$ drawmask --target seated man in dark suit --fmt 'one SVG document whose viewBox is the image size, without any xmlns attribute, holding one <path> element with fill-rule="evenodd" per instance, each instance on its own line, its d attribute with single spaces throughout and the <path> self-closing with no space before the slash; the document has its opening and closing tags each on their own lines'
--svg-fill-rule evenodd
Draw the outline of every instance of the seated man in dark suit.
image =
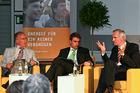
<svg viewBox="0 0 140 93">
<path fill-rule="evenodd" d="M 79 34 L 77 33 L 72 33 L 70 36 L 70 47 L 65 48 L 60 50 L 60 52 L 57 58 L 53 59 L 55 60 L 53 61 L 51 66 L 47 73 L 44 74 L 49 78 L 50 81 L 54 80 L 53 89 L 54 89 L 54 93 L 57 93 L 57 77 L 59 76 L 68 75 L 68 74 L 73 72 L 73 65 L 74 65 L 71 61 L 65 60 L 68 59 L 72 59 L 74 63 L 80 66 L 81 64 L 86 65 L 94 65 L 92 60 L 89 54 L 89 50 L 85 48 L 79 46 L 80 44 L 80 40 L 81 38 Z M 74 55 L 73 57 L 71 56 Z"/>
<path fill-rule="evenodd" d="M 135 68 L 139 67 L 140 58 L 139 51 L 139 47 L 138 45 L 134 43 L 130 43 L 127 41 L 126 40 L 126 35 L 124 31 L 120 29 L 117 29 L 113 31 L 112 40 L 114 44 L 110 58 L 109 59 L 106 53 L 105 43 L 103 41 L 102 45 L 98 40 L 97 44 L 100 49 L 102 54 L 102 58 L 104 62 L 104 67 L 101 72 L 101 75 L 99 81 L 98 87 L 96 91 L 96 93 L 104 93 L 107 87 L 108 91 L 107 93 L 112 93 L 113 86 L 114 84 L 114 80 L 126 80 L 126 73 L 127 69 L 131 68 Z"/>
</svg>

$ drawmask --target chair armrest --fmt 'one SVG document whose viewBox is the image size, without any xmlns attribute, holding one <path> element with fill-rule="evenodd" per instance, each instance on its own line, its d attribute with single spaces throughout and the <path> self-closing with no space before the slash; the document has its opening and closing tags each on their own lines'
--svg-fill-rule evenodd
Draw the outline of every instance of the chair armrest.
<svg viewBox="0 0 140 93">
<path fill-rule="evenodd" d="M 1 88 L 2 84 L 2 67 L 0 65 L 0 92 L 2 92 L 2 86 Z"/>
<path fill-rule="evenodd" d="M 83 69 L 83 73 L 85 76 L 85 93 L 92 93 L 93 89 L 93 67 L 91 66 L 84 66 Z"/>
<path fill-rule="evenodd" d="M 2 67 L 0 65 L 0 79 L 2 76 Z"/>
<path fill-rule="evenodd" d="M 93 71 L 94 75 L 93 73 L 94 77 L 93 75 L 94 80 L 93 84 L 94 83 L 93 87 L 94 86 L 93 90 L 94 88 L 94 92 L 92 93 L 96 93 L 95 92 L 97 88 L 100 76 L 101 72 L 101 69 L 105 66 L 95 66 L 94 69 L 94 73 Z"/>
<path fill-rule="evenodd" d="M 2 83 L 2 67 L 0 65 L 0 86 Z"/>
<path fill-rule="evenodd" d="M 45 72 L 47 72 L 51 65 L 46 65 L 45 70 Z"/>
<path fill-rule="evenodd" d="M 127 92 L 130 93 L 140 93 L 140 86 L 139 88 L 140 80 L 140 69 L 135 69 L 137 68 L 133 69 L 128 69 L 127 72 Z"/>
<path fill-rule="evenodd" d="M 36 66 L 33 66 L 33 71 L 32 72 L 33 74 L 38 73 L 40 73 L 40 67 L 38 65 L 34 65 Z"/>
</svg>

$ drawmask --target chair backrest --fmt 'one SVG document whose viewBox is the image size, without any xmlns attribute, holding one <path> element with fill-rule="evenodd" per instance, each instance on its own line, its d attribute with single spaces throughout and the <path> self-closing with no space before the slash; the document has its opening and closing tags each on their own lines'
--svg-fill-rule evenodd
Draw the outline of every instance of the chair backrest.
<svg viewBox="0 0 140 93">
<path fill-rule="evenodd" d="M 0 64 L 2 60 L 2 55 L 0 55 Z"/>
</svg>

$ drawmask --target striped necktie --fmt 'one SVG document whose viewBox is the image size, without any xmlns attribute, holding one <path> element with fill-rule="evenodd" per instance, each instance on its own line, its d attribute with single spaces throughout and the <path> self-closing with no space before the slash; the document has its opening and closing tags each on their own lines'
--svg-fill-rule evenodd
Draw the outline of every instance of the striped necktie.
<svg viewBox="0 0 140 93">
<path fill-rule="evenodd" d="M 22 59 L 23 55 L 24 55 L 23 52 L 24 48 L 20 47 L 20 49 L 17 59 Z"/>
<path fill-rule="evenodd" d="M 118 48 L 118 62 L 117 63 L 121 62 L 120 61 L 121 53 L 121 48 Z"/>
</svg>

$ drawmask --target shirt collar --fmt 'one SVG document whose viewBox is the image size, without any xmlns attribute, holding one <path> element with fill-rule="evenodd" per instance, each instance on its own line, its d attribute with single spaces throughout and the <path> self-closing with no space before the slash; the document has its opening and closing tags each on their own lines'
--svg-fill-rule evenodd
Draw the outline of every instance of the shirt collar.
<svg viewBox="0 0 140 93">
<path fill-rule="evenodd" d="M 75 48 L 70 47 L 70 51 L 71 51 Z M 76 49 L 75 49 L 76 51 L 78 50 Z"/>
<path fill-rule="evenodd" d="M 20 46 L 17 45 L 16 48 L 20 49 Z M 25 48 L 25 47 L 24 46 L 24 48 Z"/>
<path fill-rule="evenodd" d="M 121 50 L 125 47 L 126 43 L 126 42 L 121 46 L 119 47 Z"/>
</svg>

